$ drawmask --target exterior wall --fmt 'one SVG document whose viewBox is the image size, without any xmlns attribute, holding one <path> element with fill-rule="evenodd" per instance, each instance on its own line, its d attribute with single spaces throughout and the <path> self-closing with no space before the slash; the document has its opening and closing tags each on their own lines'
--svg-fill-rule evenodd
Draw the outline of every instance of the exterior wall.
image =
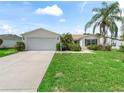
<svg viewBox="0 0 124 93">
<path fill-rule="evenodd" d="M 85 48 L 85 39 L 97 39 L 97 43 L 98 45 L 102 45 L 103 43 L 103 38 L 101 38 L 94 36 L 90 36 L 90 35 L 80 40 L 80 46 L 83 48 Z M 111 47 L 114 49 L 119 49 L 120 45 L 124 45 L 124 41 L 114 40 L 113 41 L 115 44 L 116 45 Z M 111 39 L 109 38 L 107 38 L 107 42 L 106 43 L 107 45 L 111 45 Z"/>
<path fill-rule="evenodd" d="M 82 44 L 81 47 L 85 47 L 85 38 L 83 39 L 81 39 Z"/>
<path fill-rule="evenodd" d="M 99 46 L 100 42 L 100 38 L 96 36 L 88 35 L 90 36 L 87 36 L 80 40 L 80 45 L 82 48 L 86 47 L 85 44 L 85 39 L 97 39 L 97 43 Z"/>
<path fill-rule="evenodd" d="M 114 49 L 119 49 L 121 45 L 124 45 L 124 41 L 113 40 L 115 41 L 113 42 L 117 44 L 116 45 L 111 47 Z"/>
<path fill-rule="evenodd" d="M 15 43 L 22 40 L 10 40 L 4 39 L 2 45 L 0 47 L 3 48 L 10 48 L 15 46 L 17 44 Z"/>
<path fill-rule="evenodd" d="M 43 30 L 36 30 L 32 32 L 30 32 L 28 33 L 23 35 L 25 46 L 26 44 L 26 50 L 28 50 L 28 39 L 29 39 L 32 38 L 30 39 L 36 38 L 43 39 L 47 38 L 45 39 L 55 39 L 57 44 L 60 40 L 60 36 L 58 34 L 54 34 L 54 33 Z M 52 43 L 52 42 L 51 41 L 51 43 Z"/>
<path fill-rule="evenodd" d="M 82 46 L 83 42 L 81 39 L 79 42 L 80 46 Z"/>
<path fill-rule="evenodd" d="M 124 45 L 124 41 L 114 40 L 112 40 L 112 41 L 115 45 L 112 46 L 113 49 L 119 49 L 121 45 Z M 107 38 L 107 44 L 111 45 L 111 39 L 109 38 Z"/>
<path fill-rule="evenodd" d="M 116 45 L 114 46 L 113 44 L 112 48 L 115 49 L 119 49 L 120 45 L 124 45 L 124 41 L 116 40 L 112 40 L 112 42 Z M 109 38 L 107 38 L 106 44 L 109 45 L 111 45 L 111 39 Z M 100 39 L 100 43 L 102 46 L 103 42 L 103 39 L 101 37 Z"/>
</svg>

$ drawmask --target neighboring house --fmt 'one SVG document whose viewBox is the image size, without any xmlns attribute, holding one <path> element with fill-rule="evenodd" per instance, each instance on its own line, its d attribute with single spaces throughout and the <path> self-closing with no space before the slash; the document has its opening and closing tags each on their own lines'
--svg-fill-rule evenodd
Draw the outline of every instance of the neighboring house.
<svg viewBox="0 0 124 93">
<path fill-rule="evenodd" d="M 35 30 L 28 32 L 27 32 L 23 34 L 22 34 L 24 42 L 26 46 L 26 50 L 56 50 L 56 45 L 60 40 L 60 35 L 54 32 L 52 32 L 48 30 L 41 28 Z"/>
<path fill-rule="evenodd" d="M 85 50 L 86 46 L 94 44 L 99 45 L 100 43 L 100 36 L 96 35 L 86 35 L 80 34 L 79 34 L 72 35 L 73 38 L 76 44 L 78 42 L 83 50 L 84 48 Z"/>
<path fill-rule="evenodd" d="M 120 38 L 119 37 L 115 38 L 113 38 L 107 37 L 107 44 L 112 45 L 112 48 L 115 49 L 120 49 L 118 48 L 122 45 L 124 45 L 124 41 Z"/>
<path fill-rule="evenodd" d="M 1 44 L 0 48 L 10 48 L 15 47 L 17 41 L 18 42 L 22 40 L 22 38 L 16 35 L 10 34 L 3 34 L 5 35 L 0 35 L 0 37 L 3 41 L 2 46 Z"/>
</svg>

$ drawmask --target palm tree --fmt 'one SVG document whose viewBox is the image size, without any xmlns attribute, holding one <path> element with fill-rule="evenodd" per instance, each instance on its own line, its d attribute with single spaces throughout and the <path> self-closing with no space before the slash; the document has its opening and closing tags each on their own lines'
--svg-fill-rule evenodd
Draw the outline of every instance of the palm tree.
<svg viewBox="0 0 124 93">
<path fill-rule="evenodd" d="M 3 41 L 4 40 L 0 39 L 0 47 L 2 45 Z"/>
<path fill-rule="evenodd" d="M 121 15 L 121 11 L 119 7 L 119 3 L 118 2 L 114 2 L 110 4 L 106 3 L 108 2 L 103 2 L 102 4 L 102 8 L 94 8 L 93 11 L 94 12 L 96 13 L 94 15 L 88 23 L 87 21 L 87 24 L 85 26 L 85 32 L 89 27 L 93 26 L 93 33 L 95 33 L 96 28 L 98 28 L 102 37 L 103 37 L 103 46 L 105 49 L 106 42 L 106 38 L 108 34 L 108 30 L 110 32 L 112 37 L 117 37 L 118 32 L 118 28 L 116 22 L 118 21 L 123 23 L 124 21 L 123 17 Z"/>
<path fill-rule="evenodd" d="M 124 40 L 124 23 L 121 27 L 121 39 Z"/>
</svg>

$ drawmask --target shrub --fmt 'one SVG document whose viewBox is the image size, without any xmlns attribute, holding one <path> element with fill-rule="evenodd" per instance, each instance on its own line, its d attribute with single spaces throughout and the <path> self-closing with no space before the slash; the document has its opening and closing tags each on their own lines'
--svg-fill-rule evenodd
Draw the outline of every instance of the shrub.
<svg viewBox="0 0 124 93">
<path fill-rule="evenodd" d="M 91 50 L 100 50 L 107 51 L 111 51 L 111 46 L 109 45 L 105 46 L 105 48 L 101 45 L 90 45 L 86 47 Z"/>
<path fill-rule="evenodd" d="M 0 39 L 0 45 L 2 45 L 3 41 L 4 40 Z"/>
<path fill-rule="evenodd" d="M 88 45 L 87 48 L 91 50 L 98 50 L 98 46 L 94 44 L 95 45 Z"/>
<path fill-rule="evenodd" d="M 59 51 L 60 51 L 60 42 L 56 44 L 56 50 Z"/>
<path fill-rule="evenodd" d="M 121 37 L 122 40 L 124 40 L 124 34 L 122 34 Z"/>
<path fill-rule="evenodd" d="M 124 45 L 121 45 L 119 50 L 122 52 L 124 52 Z"/>
<path fill-rule="evenodd" d="M 72 43 L 68 44 L 68 47 L 70 51 L 80 51 L 81 49 L 80 45 L 77 43 Z"/>
<path fill-rule="evenodd" d="M 57 42 L 56 47 L 56 51 L 57 49 L 59 52 L 62 47 L 62 51 L 70 50 L 71 51 L 80 51 L 81 49 L 80 45 L 75 43 L 74 43 L 72 35 L 69 33 L 65 33 L 67 34 L 62 34 L 60 38 L 60 41 L 58 44 Z M 60 49 L 60 47 L 60 43 L 61 41 L 62 45 Z"/>
<path fill-rule="evenodd" d="M 60 36 L 60 41 L 62 44 L 62 49 L 65 50 L 69 50 L 68 44 L 73 43 L 73 39 L 71 34 L 69 33 L 65 33 L 67 34 L 62 34 L 61 38 Z"/>
<path fill-rule="evenodd" d="M 61 45 L 62 49 L 62 51 L 64 51 L 69 50 L 68 43 L 66 44 L 67 43 L 62 43 L 62 47 Z"/>
<path fill-rule="evenodd" d="M 25 50 L 25 46 L 24 42 L 17 42 L 15 48 L 16 46 L 17 51 L 24 51 Z"/>
<path fill-rule="evenodd" d="M 73 42 L 73 38 L 71 34 L 69 33 L 65 33 L 67 34 L 62 34 L 62 36 L 60 38 L 61 42 L 64 43 L 72 43 Z"/>
<path fill-rule="evenodd" d="M 103 46 L 102 45 L 98 45 L 98 50 L 103 50 Z"/>
<path fill-rule="evenodd" d="M 106 47 L 105 45 L 105 50 L 107 51 L 111 51 L 111 45 L 107 45 Z"/>
</svg>

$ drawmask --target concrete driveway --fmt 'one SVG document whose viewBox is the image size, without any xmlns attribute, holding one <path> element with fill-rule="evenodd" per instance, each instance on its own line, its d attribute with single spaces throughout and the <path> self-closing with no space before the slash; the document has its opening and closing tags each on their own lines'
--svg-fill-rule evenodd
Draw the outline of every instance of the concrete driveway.
<svg viewBox="0 0 124 93">
<path fill-rule="evenodd" d="M 0 59 L 0 91 L 37 91 L 37 89 L 46 71 L 55 52 L 53 51 L 28 51 L 26 52 L 22 52 L 8 56 L 1 58 Z"/>
</svg>

